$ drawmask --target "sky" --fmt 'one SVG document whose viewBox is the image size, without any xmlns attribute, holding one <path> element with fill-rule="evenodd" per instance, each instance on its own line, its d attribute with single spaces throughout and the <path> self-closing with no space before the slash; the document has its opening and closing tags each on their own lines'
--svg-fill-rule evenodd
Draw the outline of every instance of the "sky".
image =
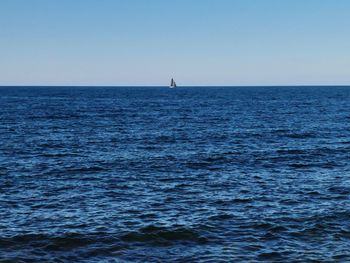
<svg viewBox="0 0 350 263">
<path fill-rule="evenodd" d="M 0 0 L 0 85 L 110 85 L 114 86 L 133 85 L 168 85 L 173 76 L 178 85 L 320 85 L 350 85 L 350 0 L 344 0 L 29 0 Z"/>
</svg>

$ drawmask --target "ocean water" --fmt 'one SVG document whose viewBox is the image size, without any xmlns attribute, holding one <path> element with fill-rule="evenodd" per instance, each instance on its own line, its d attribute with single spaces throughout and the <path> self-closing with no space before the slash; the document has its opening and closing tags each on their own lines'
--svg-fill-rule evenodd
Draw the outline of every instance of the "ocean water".
<svg viewBox="0 0 350 263">
<path fill-rule="evenodd" d="M 350 261 L 350 87 L 193 87 L 170 89 L 163 87 L 114 88 L 98 87 L 0 87 L 0 262 L 339 262 Z"/>
</svg>

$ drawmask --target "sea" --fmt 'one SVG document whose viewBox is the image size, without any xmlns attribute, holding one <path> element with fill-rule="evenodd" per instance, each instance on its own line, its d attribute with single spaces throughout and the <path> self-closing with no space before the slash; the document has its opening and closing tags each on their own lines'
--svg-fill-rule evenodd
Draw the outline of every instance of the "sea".
<svg viewBox="0 0 350 263">
<path fill-rule="evenodd" d="M 297 262 L 350 262 L 350 86 L 312 86 L 276 87 L 179 87 L 173 90 L 166 87 L 0 87 L 0 262 Z"/>
</svg>

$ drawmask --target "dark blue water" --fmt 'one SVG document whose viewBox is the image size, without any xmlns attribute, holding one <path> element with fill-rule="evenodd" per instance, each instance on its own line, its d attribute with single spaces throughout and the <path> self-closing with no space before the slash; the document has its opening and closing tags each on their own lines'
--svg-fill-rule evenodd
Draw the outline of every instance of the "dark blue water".
<svg viewBox="0 0 350 263">
<path fill-rule="evenodd" d="M 350 261 L 350 87 L 180 88 L 173 90 L 167 88 L 35 87 L 1 87 L 0 92 L 0 262 L 253 262 L 257 261 L 280 262 Z"/>
</svg>

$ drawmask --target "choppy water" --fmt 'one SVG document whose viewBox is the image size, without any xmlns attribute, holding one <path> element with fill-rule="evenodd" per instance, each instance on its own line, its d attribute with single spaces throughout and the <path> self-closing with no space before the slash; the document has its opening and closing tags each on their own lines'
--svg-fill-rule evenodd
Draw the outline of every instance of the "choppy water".
<svg viewBox="0 0 350 263">
<path fill-rule="evenodd" d="M 0 95 L 0 262 L 219 262 L 266 261 L 285 262 L 300 261 L 350 261 L 350 87 L 180 88 L 173 90 L 165 88 L 62 88 L 31 88 L 1 87 Z"/>
</svg>

